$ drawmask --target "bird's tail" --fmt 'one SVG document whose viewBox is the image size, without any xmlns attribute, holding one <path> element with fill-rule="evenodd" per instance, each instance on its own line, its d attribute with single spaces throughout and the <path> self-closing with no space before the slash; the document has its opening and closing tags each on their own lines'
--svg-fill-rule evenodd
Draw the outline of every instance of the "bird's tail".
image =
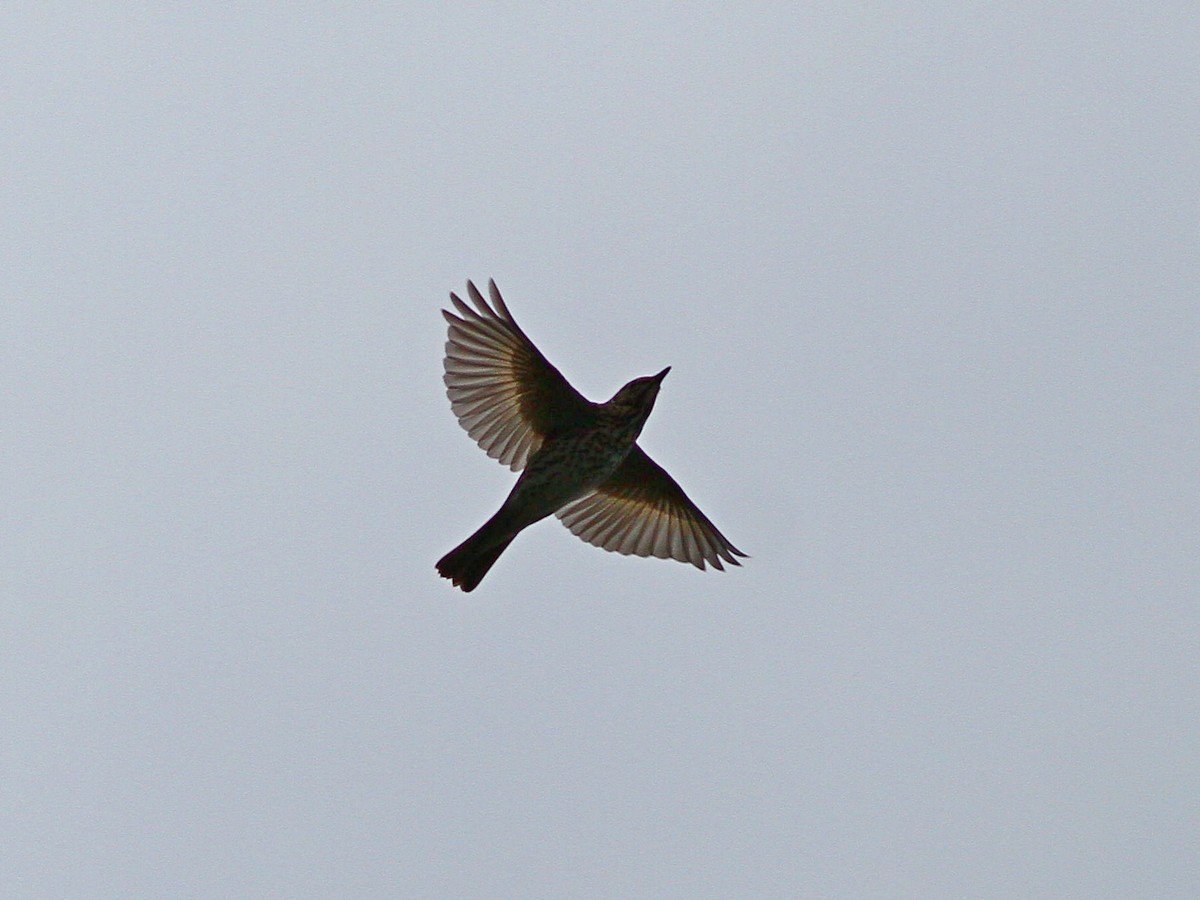
<svg viewBox="0 0 1200 900">
<path fill-rule="evenodd" d="M 437 562 L 436 567 L 440 575 L 450 580 L 465 592 L 470 592 L 480 583 L 488 571 L 515 537 L 519 530 L 515 531 L 506 523 L 501 522 L 499 512 L 465 541 Z"/>
</svg>

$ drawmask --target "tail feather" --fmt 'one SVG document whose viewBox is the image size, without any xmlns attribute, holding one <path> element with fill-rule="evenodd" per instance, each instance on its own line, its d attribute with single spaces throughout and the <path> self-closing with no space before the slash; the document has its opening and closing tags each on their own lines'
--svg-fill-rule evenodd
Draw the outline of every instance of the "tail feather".
<svg viewBox="0 0 1200 900">
<path fill-rule="evenodd" d="M 436 568 L 440 575 L 451 580 L 454 585 L 459 587 L 465 592 L 470 592 L 478 585 L 495 562 L 515 537 L 517 533 L 498 528 L 494 518 L 480 528 L 477 532 L 438 561 Z"/>
</svg>

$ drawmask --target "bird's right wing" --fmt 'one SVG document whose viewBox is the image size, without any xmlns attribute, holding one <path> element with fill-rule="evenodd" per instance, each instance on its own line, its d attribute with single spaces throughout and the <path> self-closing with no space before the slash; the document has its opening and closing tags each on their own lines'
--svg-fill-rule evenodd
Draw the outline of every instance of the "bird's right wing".
<svg viewBox="0 0 1200 900">
<path fill-rule="evenodd" d="M 594 492 L 555 513 L 571 532 L 585 541 L 601 548 L 623 554 L 673 559 L 690 563 L 703 570 L 706 562 L 721 570 L 721 560 L 740 566 L 736 557 L 747 556 L 731 544 L 687 496 L 675 480 L 636 445 L 612 476 Z"/>
<path fill-rule="evenodd" d="M 536 348 L 510 315 L 494 282 L 489 280 L 490 307 L 473 283 L 468 281 L 468 294 L 476 309 L 467 305 L 456 293 L 450 295 L 458 315 L 442 310 L 449 325 L 444 378 L 453 411 L 468 434 L 491 456 L 515 471 L 523 468 L 548 434 L 583 423 L 591 414 L 592 406 Z"/>
</svg>

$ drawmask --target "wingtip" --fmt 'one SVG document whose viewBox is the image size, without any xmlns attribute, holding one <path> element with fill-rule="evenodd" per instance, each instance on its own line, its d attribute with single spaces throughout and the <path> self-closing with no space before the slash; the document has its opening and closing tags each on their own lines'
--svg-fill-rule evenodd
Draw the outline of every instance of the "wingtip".
<svg viewBox="0 0 1200 900">
<path fill-rule="evenodd" d="M 489 278 L 488 284 L 489 292 L 492 303 L 499 315 L 516 328 L 516 323 L 507 307 L 499 290 L 493 278 Z"/>
<path fill-rule="evenodd" d="M 450 298 L 454 307 L 457 311 L 460 322 L 470 320 L 476 319 L 479 315 L 466 304 L 459 295 L 454 292 L 450 292 Z M 449 314 L 444 309 L 443 314 Z"/>
<path fill-rule="evenodd" d="M 467 283 L 469 297 L 482 315 L 487 316 L 494 316 L 495 312 L 487 303 L 482 294 L 471 279 Z"/>
<path fill-rule="evenodd" d="M 731 544 L 720 553 L 726 562 L 734 566 L 741 567 L 742 564 L 738 558 L 749 558 L 748 555 L 735 548 Z"/>
</svg>

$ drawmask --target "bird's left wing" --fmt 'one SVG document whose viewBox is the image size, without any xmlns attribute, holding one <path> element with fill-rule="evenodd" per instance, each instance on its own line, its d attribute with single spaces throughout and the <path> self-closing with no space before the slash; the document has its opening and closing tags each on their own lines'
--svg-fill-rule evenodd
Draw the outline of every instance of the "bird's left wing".
<svg viewBox="0 0 1200 900">
<path fill-rule="evenodd" d="M 449 325 L 444 378 L 453 411 L 468 434 L 491 456 L 515 471 L 523 468 L 545 439 L 556 430 L 575 426 L 591 415 L 592 406 L 538 350 L 512 318 L 494 282 L 488 281 L 492 305 L 488 304 L 473 283 L 468 282 L 468 294 L 475 308 L 468 306 L 456 293 L 450 295 L 457 314 L 442 310 Z"/>
<path fill-rule="evenodd" d="M 737 557 L 747 556 L 731 544 L 687 496 L 675 480 L 636 445 L 618 469 L 598 490 L 559 510 L 556 514 L 571 532 L 585 541 L 606 550 L 645 557 L 669 558 L 690 563 L 703 570 L 706 562 L 723 570 L 721 560 L 740 566 Z"/>
</svg>

